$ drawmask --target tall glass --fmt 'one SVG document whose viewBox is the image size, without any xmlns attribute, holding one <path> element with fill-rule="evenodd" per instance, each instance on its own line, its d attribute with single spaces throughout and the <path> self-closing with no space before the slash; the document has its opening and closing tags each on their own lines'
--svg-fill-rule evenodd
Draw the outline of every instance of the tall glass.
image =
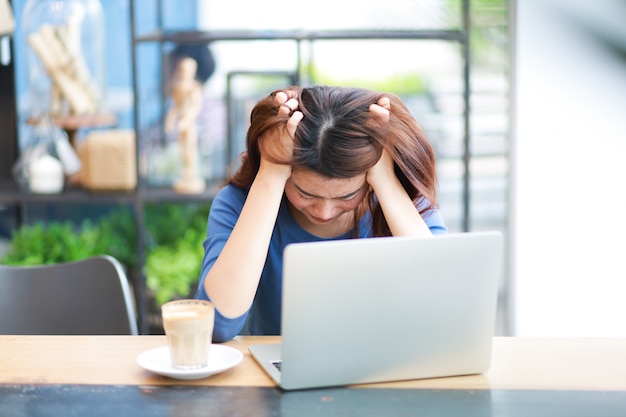
<svg viewBox="0 0 626 417">
<path fill-rule="evenodd" d="M 164 328 L 168 342 L 173 368 L 185 370 L 198 369 L 207 366 L 210 346 L 212 341 L 212 335 L 214 323 L 214 307 L 210 302 L 202 300 L 185 299 L 168 302 L 161 307 Z"/>
</svg>

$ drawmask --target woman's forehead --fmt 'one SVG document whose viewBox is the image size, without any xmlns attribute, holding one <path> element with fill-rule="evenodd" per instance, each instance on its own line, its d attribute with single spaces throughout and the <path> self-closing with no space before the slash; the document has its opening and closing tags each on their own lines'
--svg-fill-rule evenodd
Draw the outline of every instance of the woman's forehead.
<svg viewBox="0 0 626 417">
<path fill-rule="evenodd" d="M 291 176 L 290 181 L 300 190 L 312 195 L 328 198 L 334 198 L 346 195 L 359 190 L 363 187 L 366 181 L 366 173 L 361 174 L 350 178 L 334 178 L 321 175 L 313 171 L 306 169 L 294 169 Z"/>
</svg>

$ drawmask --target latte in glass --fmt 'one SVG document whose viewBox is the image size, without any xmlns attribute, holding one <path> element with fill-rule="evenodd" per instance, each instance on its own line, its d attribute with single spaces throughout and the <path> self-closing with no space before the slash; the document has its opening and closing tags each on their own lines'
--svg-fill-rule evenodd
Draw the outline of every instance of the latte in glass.
<svg viewBox="0 0 626 417">
<path fill-rule="evenodd" d="M 197 369 L 207 366 L 209 351 L 211 345 L 215 311 L 213 305 L 209 302 L 204 300 L 185 299 L 167 302 L 161 307 L 163 325 L 167 339 L 173 368 L 186 370 Z"/>
</svg>

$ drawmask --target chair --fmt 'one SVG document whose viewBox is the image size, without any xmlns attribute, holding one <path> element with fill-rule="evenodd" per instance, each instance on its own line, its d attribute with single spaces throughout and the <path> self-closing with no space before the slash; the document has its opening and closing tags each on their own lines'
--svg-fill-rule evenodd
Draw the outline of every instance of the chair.
<svg viewBox="0 0 626 417">
<path fill-rule="evenodd" d="M 33 335 L 138 335 L 135 307 L 126 275 L 122 266 L 114 257 L 103 255 L 77 261 L 50 265 L 30 266 L 12 266 L 0 265 L 0 334 Z"/>
</svg>

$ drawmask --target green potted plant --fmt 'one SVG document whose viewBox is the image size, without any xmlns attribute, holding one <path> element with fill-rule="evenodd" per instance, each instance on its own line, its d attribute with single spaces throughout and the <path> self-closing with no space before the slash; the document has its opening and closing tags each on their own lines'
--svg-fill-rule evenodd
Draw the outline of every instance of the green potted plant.
<svg viewBox="0 0 626 417">
<path fill-rule="evenodd" d="M 69 221 L 40 222 L 22 225 L 13 232 L 6 252 L 0 261 L 4 265 L 35 265 L 59 263 L 80 260 L 92 256 L 106 254 L 113 256 L 128 268 L 136 266 L 136 252 L 133 247 L 135 231 L 131 213 L 123 208 L 119 208 L 97 221 L 86 219 L 77 225 Z"/>
</svg>

